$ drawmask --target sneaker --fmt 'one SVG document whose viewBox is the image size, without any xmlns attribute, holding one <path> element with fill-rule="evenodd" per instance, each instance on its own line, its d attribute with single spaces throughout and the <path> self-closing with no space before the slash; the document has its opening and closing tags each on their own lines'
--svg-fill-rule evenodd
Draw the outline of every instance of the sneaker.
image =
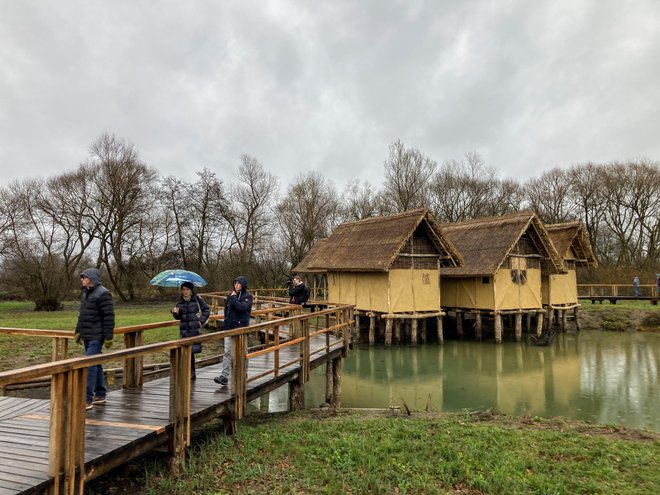
<svg viewBox="0 0 660 495">
<path fill-rule="evenodd" d="M 87 404 L 86 402 L 86 410 L 89 410 L 93 408 L 93 404 L 92 402 L 88 402 Z"/>
<path fill-rule="evenodd" d="M 98 396 L 93 398 L 93 404 L 105 404 L 106 402 L 106 397 L 98 397 Z"/>
<path fill-rule="evenodd" d="M 214 378 L 214 382 L 221 385 L 226 385 L 228 384 L 228 380 L 226 377 L 222 376 L 218 376 Z"/>
</svg>

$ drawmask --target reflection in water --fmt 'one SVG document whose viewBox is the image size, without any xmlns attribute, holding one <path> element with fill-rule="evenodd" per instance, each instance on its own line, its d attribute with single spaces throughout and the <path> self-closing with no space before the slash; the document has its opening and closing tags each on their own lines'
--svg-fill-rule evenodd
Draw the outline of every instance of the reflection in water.
<svg viewBox="0 0 660 495">
<path fill-rule="evenodd" d="M 493 408 L 509 415 L 554 416 L 649 429 L 660 431 L 660 380 L 658 366 L 660 362 L 660 335 L 644 333 L 583 332 L 558 334 L 550 347 L 535 347 L 527 341 L 520 344 L 509 342 L 499 345 L 488 342 L 446 341 L 444 347 L 430 344 L 414 347 L 361 347 L 353 349 L 344 361 L 341 400 L 344 407 L 382 408 L 401 405 L 404 401 L 412 410 L 436 410 L 450 412 Z M 322 404 L 325 390 L 325 368 L 314 370 L 309 386 L 305 387 L 307 408 Z M 282 391 L 279 402 L 286 408 L 286 398 L 282 399 Z"/>
</svg>

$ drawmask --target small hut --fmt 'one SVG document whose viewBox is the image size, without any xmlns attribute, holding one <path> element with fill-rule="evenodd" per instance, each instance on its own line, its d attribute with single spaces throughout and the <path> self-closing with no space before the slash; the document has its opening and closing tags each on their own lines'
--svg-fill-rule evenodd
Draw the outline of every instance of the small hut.
<svg viewBox="0 0 660 495">
<path fill-rule="evenodd" d="M 565 330 L 567 310 L 573 309 L 576 327 L 579 328 L 578 319 L 578 299 L 576 269 L 580 267 L 597 267 L 597 262 L 584 226 L 578 221 L 546 225 L 546 229 L 557 252 L 562 259 L 566 273 L 549 274 L 543 275 L 542 286 L 542 302 L 548 313 L 547 323 L 549 328 L 552 323 L 555 312 L 561 313 L 561 327 Z"/>
<path fill-rule="evenodd" d="M 391 216 L 371 218 L 339 225 L 328 238 L 316 244 L 310 252 L 293 270 L 300 272 L 324 271 L 327 276 L 328 302 L 355 305 L 356 314 L 370 317 L 369 342 L 374 343 L 376 320 L 385 321 L 384 338 L 386 344 L 391 344 L 393 320 L 395 320 L 395 340 L 400 340 L 400 324 L 410 323 L 411 343 L 417 341 L 417 320 L 441 316 L 439 275 L 441 266 L 460 266 L 462 262 L 460 255 L 446 239 L 432 215 L 427 209 L 418 209 Z"/>
<path fill-rule="evenodd" d="M 527 326 L 531 326 L 531 315 L 537 315 L 537 334 L 541 333 L 544 313 L 541 296 L 542 273 L 561 273 L 565 271 L 562 261 L 554 248 L 544 225 L 532 211 L 523 211 L 503 216 L 483 218 L 465 222 L 441 225 L 442 232 L 463 256 L 464 266 L 443 268 L 441 282 L 442 305 L 445 310 L 451 309 L 456 315 L 458 333 L 462 336 L 463 316 L 467 313 L 475 319 L 476 336 L 480 339 L 482 335 L 482 315 L 494 317 L 495 342 L 502 342 L 502 315 L 515 315 L 515 335 L 517 340 L 521 339 L 522 315 L 528 315 Z"/>
</svg>

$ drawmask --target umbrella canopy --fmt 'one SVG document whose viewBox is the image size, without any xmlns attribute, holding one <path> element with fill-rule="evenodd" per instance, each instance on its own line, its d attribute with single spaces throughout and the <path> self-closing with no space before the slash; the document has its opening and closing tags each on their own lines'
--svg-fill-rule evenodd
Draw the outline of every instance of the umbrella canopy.
<svg viewBox="0 0 660 495">
<path fill-rule="evenodd" d="M 190 282 L 196 287 L 202 287 L 208 284 L 201 276 L 194 272 L 188 270 L 178 269 L 172 269 L 170 270 L 166 270 L 160 273 L 150 280 L 149 284 L 162 287 L 180 287 L 183 282 Z"/>
</svg>

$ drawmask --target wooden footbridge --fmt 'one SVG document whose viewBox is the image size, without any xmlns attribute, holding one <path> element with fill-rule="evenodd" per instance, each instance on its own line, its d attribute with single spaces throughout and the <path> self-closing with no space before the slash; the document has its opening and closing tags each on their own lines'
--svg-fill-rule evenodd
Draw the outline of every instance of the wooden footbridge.
<svg viewBox="0 0 660 495">
<path fill-rule="evenodd" d="M 653 305 L 657 305 L 660 298 L 660 294 L 657 285 L 640 285 L 637 289 L 639 293 L 635 294 L 635 289 L 632 284 L 578 284 L 578 300 L 590 300 L 592 304 L 599 302 L 607 301 L 612 304 L 616 304 L 619 301 L 648 301 Z"/>
<path fill-rule="evenodd" d="M 170 454 L 171 467 L 175 472 L 185 460 L 186 448 L 190 445 L 191 429 L 217 418 L 223 419 L 229 434 L 235 430 L 237 421 L 245 415 L 247 403 L 286 384 L 290 387 L 290 405 L 292 409 L 304 407 L 304 384 L 313 368 L 326 364 L 326 399 L 332 405 L 339 406 L 341 359 L 346 356 L 353 319 L 353 306 L 340 306 L 305 314 L 296 305 L 255 311 L 257 322 L 249 327 L 141 346 L 143 331 L 160 326 L 170 326 L 171 322 L 117 329 L 117 333 L 124 334 L 126 349 L 93 356 L 73 358 L 0 373 L 0 388 L 10 384 L 49 376 L 51 380 L 50 401 L 0 396 L 0 495 L 12 494 L 51 493 L 82 494 L 86 482 L 155 448 L 166 446 Z M 192 344 L 212 342 L 226 337 L 232 338 L 233 367 L 229 386 L 219 386 L 212 380 L 218 373 L 217 366 L 198 369 L 196 380 L 191 380 L 190 360 Z M 124 388 L 108 392 L 106 404 L 84 409 L 87 366 L 112 362 L 124 359 Z M 143 383 L 141 370 L 143 357 L 168 350 L 170 357 L 170 376 Z M 53 356 L 60 356 L 67 340 L 56 331 L 49 331 L 54 341 Z M 261 342 L 255 346 L 249 346 L 249 342 Z"/>
</svg>

